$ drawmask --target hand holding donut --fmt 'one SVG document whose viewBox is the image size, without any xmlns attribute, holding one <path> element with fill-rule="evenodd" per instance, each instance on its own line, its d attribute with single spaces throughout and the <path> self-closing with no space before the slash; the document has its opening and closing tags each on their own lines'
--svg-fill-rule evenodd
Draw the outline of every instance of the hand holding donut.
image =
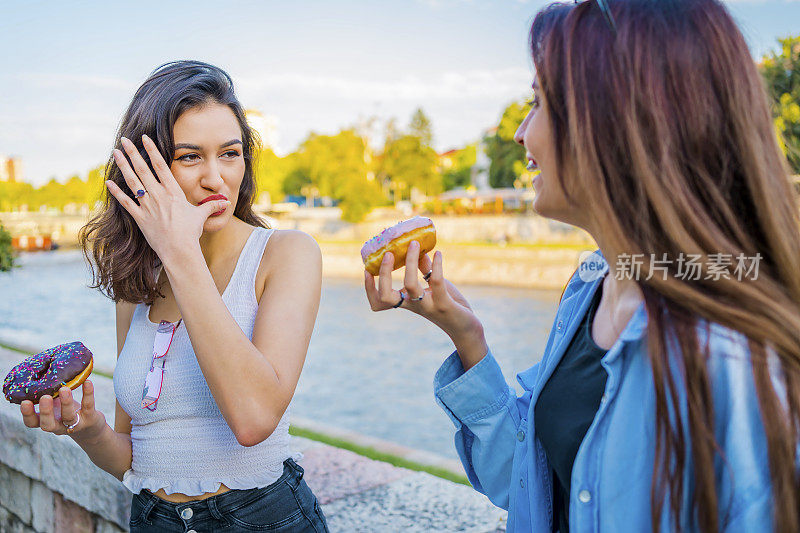
<svg viewBox="0 0 800 533">
<path fill-rule="evenodd" d="M 124 177 L 127 184 L 137 196 L 138 204 L 123 191 L 117 184 L 110 180 L 105 181 L 109 191 L 135 220 L 150 245 L 162 261 L 197 245 L 207 219 L 214 213 L 228 208 L 232 203 L 227 200 L 213 200 L 197 206 L 190 203 L 155 144 L 150 138 L 144 135 L 142 142 L 159 179 L 157 180 L 147 163 L 133 143 L 125 137 L 121 137 L 121 143 L 130 160 L 130 165 L 123 152 L 117 149 L 113 150 L 113 156 Z"/>
<path fill-rule="evenodd" d="M 372 310 L 377 312 L 398 307 L 403 307 L 420 315 L 432 322 L 445 332 L 454 343 L 465 369 L 469 369 L 486 355 L 488 349 L 483 333 L 483 326 L 464 297 L 453 284 L 444 278 L 442 252 L 436 251 L 432 260 L 426 255 L 420 256 L 420 244 L 413 240 L 408 247 L 405 263 L 404 284 L 402 291 L 392 289 L 392 280 L 391 275 L 395 260 L 391 251 L 385 254 L 380 265 L 378 284 L 376 289 L 374 277 L 365 269 L 365 289 Z M 428 287 L 423 287 L 420 280 L 419 271 L 423 273 L 427 279 Z"/>
<path fill-rule="evenodd" d="M 70 434 L 75 437 L 86 438 L 90 440 L 100 436 L 106 423 L 103 413 L 95 409 L 94 391 L 93 384 L 90 380 L 86 380 L 82 386 L 83 397 L 79 405 L 73 398 L 70 387 L 62 386 L 58 392 L 58 397 L 54 399 L 49 395 L 43 396 L 39 401 L 39 414 L 36 413 L 33 402 L 25 399 L 20 405 L 24 424 L 30 428 L 39 428 L 44 431 L 60 435 Z M 73 427 L 68 432 L 67 425 Z"/>
</svg>

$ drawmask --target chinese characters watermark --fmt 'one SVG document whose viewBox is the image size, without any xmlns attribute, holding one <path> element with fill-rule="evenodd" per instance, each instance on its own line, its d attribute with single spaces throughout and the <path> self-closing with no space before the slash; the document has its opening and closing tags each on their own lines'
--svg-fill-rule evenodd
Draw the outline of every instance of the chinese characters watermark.
<svg viewBox="0 0 800 533">
<path fill-rule="evenodd" d="M 648 254 L 620 254 L 617 258 L 615 276 L 617 280 L 649 280 L 659 274 L 664 281 L 671 273 L 674 278 L 691 281 L 730 279 L 735 278 L 740 281 L 744 279 L 757 280 L 759 264 L 762 258 L 760 252 L 751 257 L 741 253 L 737 255 L 720 253 L 707 254 L 705 262 L 701 254 L 690 254 L 680 253 L 678 257 L 673 260 L 665 254 L 649 254 L 650 268 L 643 279 L 643 272 L 646 268 L 646 258 Z"/>
</svg>

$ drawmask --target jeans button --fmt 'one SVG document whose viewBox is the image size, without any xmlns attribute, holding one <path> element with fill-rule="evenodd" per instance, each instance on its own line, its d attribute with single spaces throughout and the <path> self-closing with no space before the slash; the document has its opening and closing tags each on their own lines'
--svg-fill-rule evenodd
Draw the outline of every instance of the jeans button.
<svg viewBox="0 0 800 533">
<path fill-rule="evenodd" d="M 192 529 L 192 530 L 187 531 L 187 533 L 197 533 L 196 531 Z"/>
<path fill-rule="evenodd" d="M 185 520 L 191 519 L 193 515 L 193 512 L 191 508 L 186 508 L 181 512 L 180 516 Z"/>
</svg>

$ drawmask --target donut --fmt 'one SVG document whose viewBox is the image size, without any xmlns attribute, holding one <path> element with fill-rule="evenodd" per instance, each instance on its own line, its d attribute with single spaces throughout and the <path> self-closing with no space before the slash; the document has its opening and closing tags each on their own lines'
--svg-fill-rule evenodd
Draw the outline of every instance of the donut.
<svg viewBox="0 0 800 533">
<path fill-rule="evenodd" d="M 54 398 L 58 397 L 59 389 L 65 384 L 71 389 L 76 389 L 89 377 L 93 368 L 93 355 L 81 342 L 77 341 L 56 346 L 29 357 L 12 369 L 4 379 L 3 392 L 9 402 L 19 404 L 25 400 L 30 400 L 36 405 L 43 395 L 50 395 Z"/>
<path fill-rule="evenodd" d="M 386 229 L 366 242 L 361 249 L 361 254 L 366 270 L 374 276 L 379 274 L 379 269 L 385 253 L 392 252 L 394 259 L 394 264 L 392 270 L 396 270 L 405 264 L 408 246 L 413 240 L 420 243 L 420 256 L 432 250 L 436 244 L 436 232 L 432 220 L 421 216 L 416 216 L 408 220 L 402 221 Z"/>
</svg>

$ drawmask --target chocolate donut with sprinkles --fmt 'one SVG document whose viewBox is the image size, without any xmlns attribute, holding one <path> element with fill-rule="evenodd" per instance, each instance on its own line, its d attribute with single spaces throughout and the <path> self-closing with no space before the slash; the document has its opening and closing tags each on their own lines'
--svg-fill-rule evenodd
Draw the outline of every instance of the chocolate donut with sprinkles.
<svg viewBox="0 0 800 533">
<path fill-rule="evenodd" d="M 3 392 L 7 400 L 12 403 L 20 404 L 25 400 L 30 400 L 36 405 L 44 395 L 50 395 L 54 398 L 58 397 L 59 389 L 65 385 L 72 389 L 79 387 L 91 374 L 93 367 L 93 355 L 81 342 L 77 341 L 56 346 L 29 357 L 12 369 L 4 379 Z"/>
</svg>

